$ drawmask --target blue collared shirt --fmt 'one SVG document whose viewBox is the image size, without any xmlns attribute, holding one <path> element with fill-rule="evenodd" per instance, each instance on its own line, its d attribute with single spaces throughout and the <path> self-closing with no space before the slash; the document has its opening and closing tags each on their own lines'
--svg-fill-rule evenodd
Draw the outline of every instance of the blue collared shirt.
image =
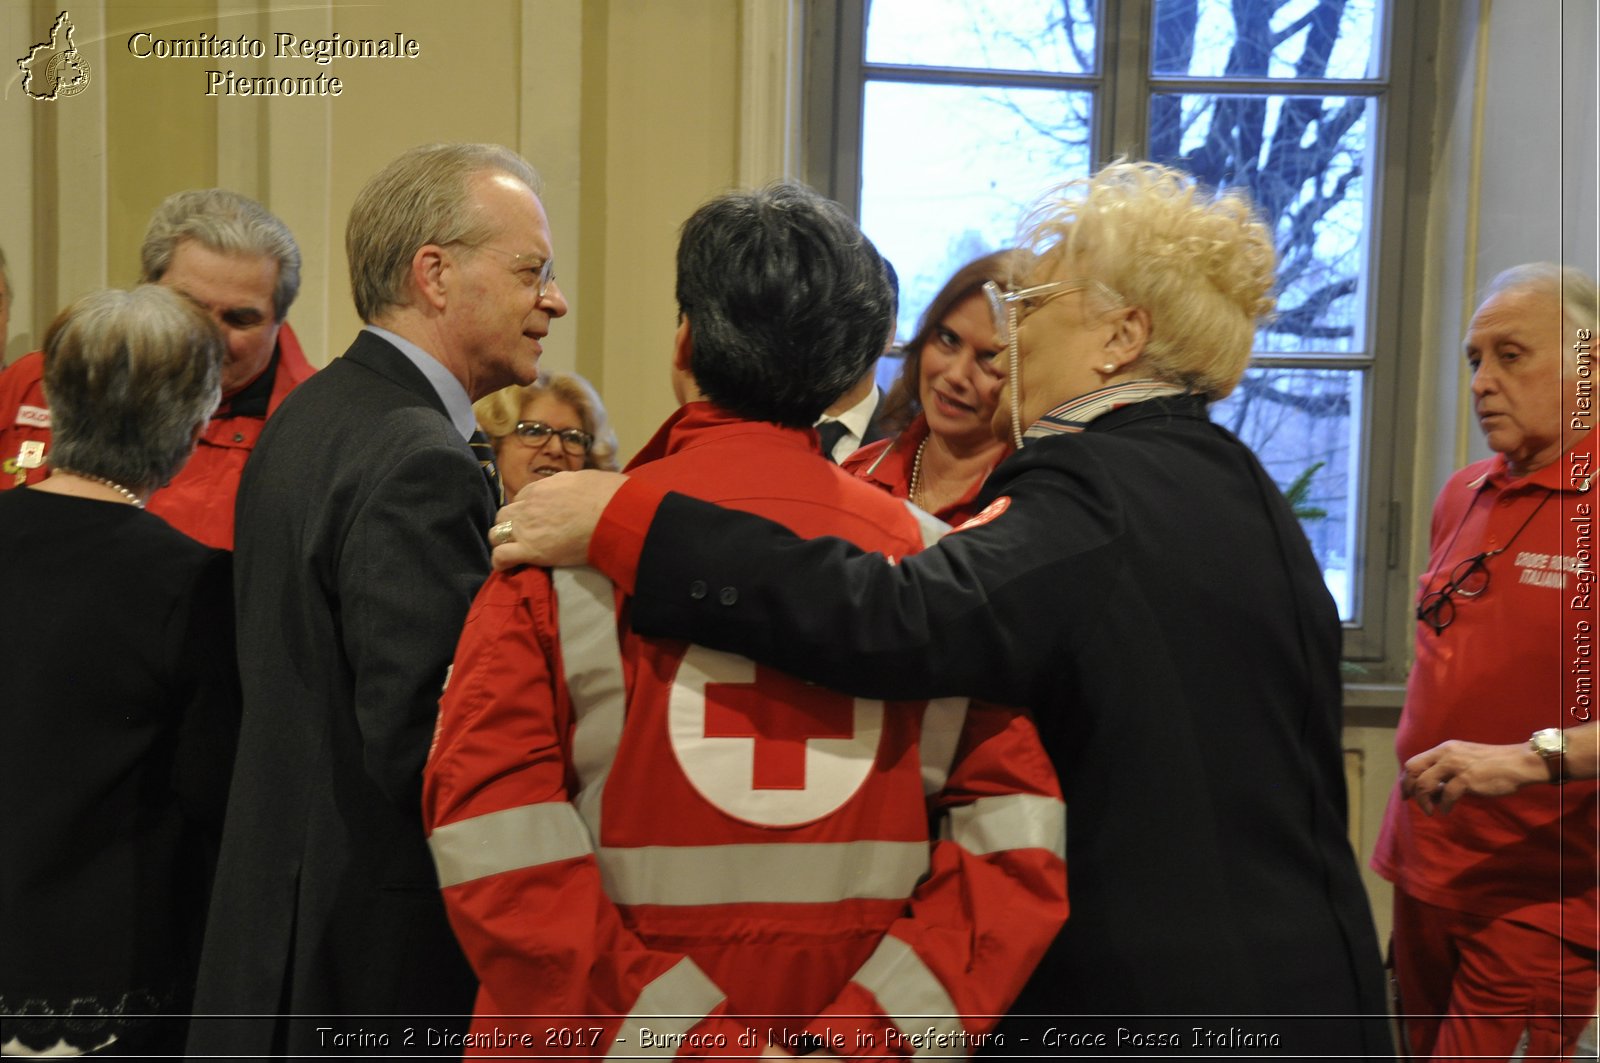
<svg viewBox="0 0 1600 1063">
<path fill-rule="evenodd" d="M 440 361 L 414 343 L 390 331 L 368 324 L 365 328 L 393 345 L 413 363 L 428 380 L 443 404 L 450 419 L 464 441 L 469 441 L 476 430 L 476 422 L 470 397 L 462 384 Z"/>
</svg>

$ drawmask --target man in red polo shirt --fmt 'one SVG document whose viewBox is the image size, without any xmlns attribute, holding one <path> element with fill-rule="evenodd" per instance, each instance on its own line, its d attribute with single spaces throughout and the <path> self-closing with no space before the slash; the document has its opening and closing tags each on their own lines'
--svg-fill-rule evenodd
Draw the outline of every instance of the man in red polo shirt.
<svg viewBox="0 0 1600 1063">
<path fill-rule="evenodd" d="M 1575 779 L 1562 758 L 1569 737 L 1592 718 L 1594 605 L 1593 526 L 1595 520 L 1592 345 L 1596 316 L 1596 282 L 1577 271 L 1542 262 L 1499 274 L 1470 323 L 1464 344 L 1477 418 L 1494 456 L 1460 470 L 1446 483 L 1433 509 L 1430 560 L 1419 581 L 1415 662 L 1397 735 L 1397 751 L 1406 768 L 1387 811 L 1372 866 L 1395 884 L 1393 953 L 1407 1048 L 1421 1058 L 1507 1058 L 1520 1048 L 1528 1058 L 1567 1057 L 1595 1010 L 1597 938 L 1597 783 Z M 1457 797 L 1470 780 L 1450 786 L 1458 761 L 1439 762 L 1445 740 L 1500 746 L 1519 742 L 1546 764 L 1546 780 L 1491 799 Z"/>
<path fill-rule="evenodd" d="M 212 547 L 233 548 L 234 502 L 241 473 L 265 423 L 289 392 L 313 371 L 285 318 L 299 288 L 301 259 L 297 244 L 285 224 L 257 202 L 221 188 L 180 192 L 165 199 L 153 215 L 141 248 L 141 280 L 176 289 L 209 310 L 227 341 L 220 406 L 199 439 L 194 455 L 172 482 L 153 493 L 148 508 L 182 532 Z M 51 418 L 42 387 L 43 357 L 34 351 L 0 373 L 0 491 L 44 479 L 48 472 Z"/>
</svg>

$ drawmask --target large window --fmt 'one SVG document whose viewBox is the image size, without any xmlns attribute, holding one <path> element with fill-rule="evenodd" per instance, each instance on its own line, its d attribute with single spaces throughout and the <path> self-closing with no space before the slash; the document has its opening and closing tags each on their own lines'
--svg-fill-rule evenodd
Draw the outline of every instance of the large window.
<svg viewBox="0 0 1600 1063">
<path fill-rule="evenodd" d="M 812 5 L 808 176 L 858 212 L 864 229 L 894 263 L 902 281 L 901 337 L 957 266 L 1014 240 L 1021 215 L 1043 190 L 1121 155 L 1164 162 L 1185 169 L 1210 186 L 1245 186 L 1275 229 L 1280 260 L 1277 316 L 1258 334 L 1252 368 L 1234 394 L 1211 413 L 1246 440 L 1296 505 L 1347 628 L 1347 656 L 1376 660 L 1384 657 L 1382 613 L 1396 599 L 1388 577 L 1398 515 L 1391 477 L 1401 327 L 1397 305 L 1406 219 L 1397 175 L 1404 172 L 1408 79 L 1392 77 L 1394 42 L 1415 37 L 1415 0 L 976 0 L 816 0 Z"/>
</svg>

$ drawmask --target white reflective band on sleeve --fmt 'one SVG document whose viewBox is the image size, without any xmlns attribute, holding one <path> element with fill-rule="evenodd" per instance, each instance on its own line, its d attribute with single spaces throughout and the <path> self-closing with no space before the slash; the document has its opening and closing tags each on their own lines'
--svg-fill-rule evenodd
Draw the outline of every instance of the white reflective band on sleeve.
<svg viewBox="0 0 1600 1063">
<path fill-rule="evenodd" d="M 848 899 L 902 899 L 910 897 L 929 866 L 929 845 L 925 842 L 864 841 L 837 843 L 601 848 L 598 854 L 606 895 L 619 904 L 693 906 L 732 903 L 825 903 Z"/>
<path fill-rule="evenodd" d="M 923 510 L 907 500 L 903 503 L 916 520 L 918 525 L 924 547 L 932 546 L 951 530 L 951 525 Z"/>
<path fill-rule="evenodd" d="M 964 1027 L 953 1001 L 944 986 L 911 947 L 890 933 L 884 936 L 873 953 L 852 979 L 871 992 L 888 1016 L 903 1033 L 924 1032 L 930 1027 L 939 1035 L 953 1036 L 963 1031 Z M 949 1049 L 925 1043 L 913 1054 L 917 1056 L 948 1056 Z"/>
<path fill-rule="evenodd" d="M 615 757 L 623 726 L 626 696 L 616 625 L 614 585 L 600 573 L 591 568 L 562 568 L 552 571 L 552 582 L 557 598 L 559 633 L 565 682 L 574 707 L 573 764 L 579 787 L 572 799 L 593 837 L 600 838 L 600 808 L 605 776 Z"/>
<path fill-rule="evenodd" d="M 924 793 L 930 795 L 940 792 L 946 784 L 959 743 L 969 704 L 967 698 L 940 698 L 928 701 L 924 712 L 919 739 L 920 759 Z"/>
<path fill-rule="evenodd" d="M 572 806 L 564 802 L 550 802 L 511 808 L 437 827 L 428 838 L 442 888 L 505 872 L 593 853 L 592 839 Z"/>
<path fill-rule="evenodd" d="M 949 837 L 967 851 L 979 855 L 1018 849 L 1043 848 L 1065 860 L 1066 811 L 1064 802 L 1057 798 L 1036 795 L 1016 794 L 979 799 L 971 804 L 949 809 Z"/>
<path fill-rule="evenodd" d="M 724 994 L 690 959 L 685 958 L 644 987 L 629 1014 L 618 1029 L 607 1059 L 676 1056 L 678 1035 L 687 1033 L 724 999 Z M 642 1033 L 645 1026 L 652 1032 L 652 1048 L 644 1049 Z"/>
</svg>

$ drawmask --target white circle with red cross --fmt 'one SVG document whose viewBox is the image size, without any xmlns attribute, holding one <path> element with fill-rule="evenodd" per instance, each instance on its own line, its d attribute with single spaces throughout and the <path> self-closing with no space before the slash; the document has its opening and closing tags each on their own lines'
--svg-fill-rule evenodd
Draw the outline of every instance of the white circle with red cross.
<svg viewBox="0 0 1600 1063">
<path fill-rule="evenodd" d="M 859 791 L 872 771 L 882 733 L 883 701 L 849 697 L 800 680 L 742 657 L 691 645 L 676 671 L 669 702 L 668 727 L 672 748 L 685 777 L 708 802 L 732 816 L 764 826 L 793 826 L 817 820 L 837 810 Z"/>
</svg>

